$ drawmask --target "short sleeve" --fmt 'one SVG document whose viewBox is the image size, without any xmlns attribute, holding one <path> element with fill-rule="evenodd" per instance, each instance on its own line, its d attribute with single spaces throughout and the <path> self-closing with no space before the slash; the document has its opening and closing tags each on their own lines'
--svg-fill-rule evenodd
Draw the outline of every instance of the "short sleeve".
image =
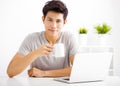
<svg viewBox="0 0 120 86">
<path fill-rule="evenodd" d="M 78 48 L 79 46 L 77 38 L 77 35 L 74 34 L 70 34 L 69 39 L 69 56 L 74 55 L 78 52 Z"/>
<path fill-rule="evenodd" d="M 32 47 L 31 43 L 33 38 L 30 33 L 23 41 L 18 51 L 18 53 L 23 54 L 21 55 L 26 55 L 32 51 L 31 47 Z"/>
</svg>

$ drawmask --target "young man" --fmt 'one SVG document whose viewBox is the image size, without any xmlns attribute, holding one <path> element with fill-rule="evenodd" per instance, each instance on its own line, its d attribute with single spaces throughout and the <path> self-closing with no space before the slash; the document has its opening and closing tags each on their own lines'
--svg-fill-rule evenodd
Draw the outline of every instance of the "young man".
<svg viewBox="0 0 120 86">
<path fill-rule="evenodd" d="M 8 67 L 7 72 L 8 76 L 11 77 L 15 76 L 23 71 L 27 66 L 31 64 L 31 68 L 32 69 L 28 70 L 28 75 L 31 77 L 54 77 L 65 76 L 69 76 L 70 74 L 71 69 L 70 65 L 73 61 L 74 56 L 77 52 L 77 44 L 75 41 L 74 36 L 67 32 L 61 32 L 61 30 L 66 23 L 66 19 L 68 12 L 68 10 L 65 4 L 62 2 L 58 0 L 51 0 L 53 1 L 48 1 L 43 8 L 43 15 L 42 19 L 45 27 L 45 31 L 29 34 L 24 40 L 18 51 L 11 61 Z M 65 56 L 62 58 L 55 58 L 55 57 L 50 55 L 51 52 L 55 43 L 63 43 L 65 47 Z"/>
</svg>

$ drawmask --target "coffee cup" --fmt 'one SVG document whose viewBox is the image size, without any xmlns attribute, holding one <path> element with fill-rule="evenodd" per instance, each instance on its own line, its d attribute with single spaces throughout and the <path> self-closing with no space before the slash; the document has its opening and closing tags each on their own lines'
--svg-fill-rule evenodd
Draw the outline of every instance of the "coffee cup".
<svg viewBox="0 0 120 86">
<path fill-rule="evenodd" d="M 54 44 L 53 50 L 55 58 L 56 57 L 64 57 L 65 55 L 64 44 L 62 43 L 56 43 L 58 44 Z"/>
</svg>

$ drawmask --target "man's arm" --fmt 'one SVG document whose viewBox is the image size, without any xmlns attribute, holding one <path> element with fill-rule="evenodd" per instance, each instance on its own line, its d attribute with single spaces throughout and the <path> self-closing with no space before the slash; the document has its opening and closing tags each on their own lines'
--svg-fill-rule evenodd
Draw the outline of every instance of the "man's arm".
<svg viewBox="0 0 120 86">
<path fill-rule="evenodd" d="M 9 65 L 7 69 L 7 73 L 9 77 L 12 77 L 20 73 L 30 64 L 39 56 L 42 56 L 49 55 L 52 50 L 52 45 L 41 45 L 41 47 L 29 53 L 28 55 L 24 56 L 18 53 L 14 56 Z"/>
<path fill-rule="evenodd" d="M 36 58 L 33 53 L 32 51 L 31 53 L 26 56 L 22 56 L 22 55 L 18 53 L 14 56 L 7 69 L 7 72 L 8 76 L 12 78 L 14 76 L 15 76 L 23 71 L 32 61 Z"/>
<path fill-rule="evenodd" d="M 66 68 L 62 69 L 50 70 L 44 71 L 36 68 L 32 68 L 29 70 L 28 71 L 28 75 L 31 77 L 59 77 L 70 76 L 71 71 L 71 67 Z M 72 65 L 74 59 L 74 55 L 70 57 L 70 61 Z"/>
<path fill-rule="evenodd" d="M 28 71 L 28 75 L 31 77 L 57 77 L 70 76 L 71 68 L 72 67 L 67 67 L 69 68 L 60 69 L 50 70 L 44 71 L 36 68 L 32 68 L 29 70 Z"/>
</svg>

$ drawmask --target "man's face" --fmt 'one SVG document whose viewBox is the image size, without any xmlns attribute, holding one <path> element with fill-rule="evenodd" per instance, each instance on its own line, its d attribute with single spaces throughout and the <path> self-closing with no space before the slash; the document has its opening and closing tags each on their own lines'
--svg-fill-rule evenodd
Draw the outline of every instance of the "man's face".
<svg viewBox="0 0 120 86">
<path fill-rule="evenodd" d="M 46 16 L 47 17 L 43 17 L 43 22 L 45 27 L 46 33 L 48 36 L 53 36 L 51 37 L 57 36 L 58 36 L 58 35 L 60 31 L 63 27 L 66 22 L 63 18 L 63 14 L 62 13 L 58 13 L 53 11 L 49 11 Z"/>
</svg>

